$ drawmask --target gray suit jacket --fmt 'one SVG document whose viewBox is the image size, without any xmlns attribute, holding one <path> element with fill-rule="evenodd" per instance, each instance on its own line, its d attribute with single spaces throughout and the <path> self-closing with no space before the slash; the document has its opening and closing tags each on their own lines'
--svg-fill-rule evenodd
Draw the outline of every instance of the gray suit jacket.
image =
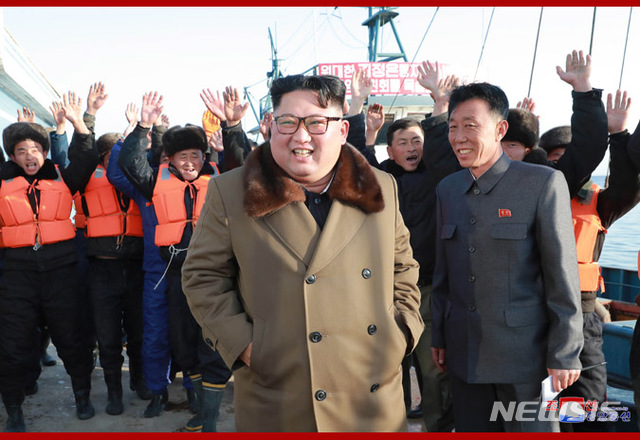
<svg viewBox="0 0 640 440">
<path fill-rule="evenodd" d="M 578 357 L 583 344 L 579 283 L 576 252 L 567 184 L 562 174 L 547 167 L 511 161 L 505 154 L 475 182 L 469 170 L 462 170 L 447 177 L 437 186 L 438 204 L 438 226 L 437 257 L 433 287 L 433 327 L 432 346 L 446 349 L 447 369 L 456 377 L 469 383 L 522 383 L 540 380 L 547 375 L 546 368 L 579 369 L 581 365 Z"/>
</svg>

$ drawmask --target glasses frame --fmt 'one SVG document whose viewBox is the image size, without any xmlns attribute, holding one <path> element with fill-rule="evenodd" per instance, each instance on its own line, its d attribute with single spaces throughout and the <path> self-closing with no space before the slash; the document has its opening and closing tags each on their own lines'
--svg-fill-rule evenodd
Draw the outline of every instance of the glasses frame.
<svg viewBox="0 0 640 440">
<path fill-rule="evenodd" d="M 299 117 L 289 114 L 285 114 L 278 116 L 273 119 L 275 123 L 277 130 L 280 134 L 286 135 L 290 135 L 294 134 L 300 129 L 300 124 L 302 121 L 306 131 L 311 135 L 321 135 L 325 134 L 328 129 L 329 122 L 334 121 L 339 121 L 343 119 L 343 117 L 336 117 L 316 115 L 312 115 L 305 117 Z M 311 133 L 307 124 L 307 118 L 321 118 L 326 120 L 325 130 L 321 133 Z M 295 118 L 298 122 L 295 129 L 290 133 L 283 133 L 280 129 L 278 122 L 279 118 L 280 119 L 284 117 Z"/>
</svg>

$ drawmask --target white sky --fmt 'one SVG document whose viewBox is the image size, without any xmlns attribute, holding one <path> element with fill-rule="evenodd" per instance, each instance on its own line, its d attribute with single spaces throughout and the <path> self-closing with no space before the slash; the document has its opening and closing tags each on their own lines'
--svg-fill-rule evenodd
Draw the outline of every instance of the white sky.
<svg viewBox="0 0 640 440">
<path fill-rule="evenodd" d="M 91 83 L 101 80 L 106 84 L 110 98 L 98 115 L 97 132 L 120 131 L 125 127 L 124 110 L 128 102 L 140 103 L 144 91 L 157 90 L 165 96 L 165 111 L 172 124 L 199 123 L 204 109 L 198 93 L 204 88 L 221 89 L 227 85 L 242 87 L 259 84 L 249 89 L 256 101 L 267 93 L 265 78 L 271 67 L 268 27 L 274 33 L 285 73 L 299 73 L 320 62 L 367 61 L 367 28 L 360 24 L 368 17 L 366 8 L 150 8 L 3 8 L 5 26 L 60 94 L 72 89 L 85 97 Z M 402 8 L 395 23 L 409 61 L 437 60 L 450 65 L 449 72 L 473 78 L 493 8 L 440 8 L 422 46 L 417 50 L 436 8 Z M 571 87 L 560 80 L 555 71 L 556 64 L 564 67 L 565 55 L 574 49 L 589 50 L 593 8 L 545 8 L 531 94 L 536 101 L 542 132 L 555 126 L 569 124 L 571 114 Z M 513 106 L 527 94 L 540 8 L 499 8 L 495 10 L 477 79 L 489 81 L 503 87 Z M 593 49 L 592 85 L 613 93 L 618 86 L 630 8 L 599 8 L 597 12 Z M 640 11 L 633 10 L 622 88 L 639 100 L 632 108 L 628 127 L 633 131 L 640 116 L 640 83 L 632 80 L 640 76 Z M 389 26 L 385 26 L 384 50 L 397 50 Z M 254 127 L 256 120 L 246 118 L 245 128 Z M 595 174 L 604 174 L 604 163 Z"/>
</svg>

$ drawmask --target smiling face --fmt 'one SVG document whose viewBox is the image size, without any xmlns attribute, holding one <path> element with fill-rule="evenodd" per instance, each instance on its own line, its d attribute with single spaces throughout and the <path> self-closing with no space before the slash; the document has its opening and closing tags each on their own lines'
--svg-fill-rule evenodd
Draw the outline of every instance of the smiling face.
<svg viewBox="0 0 640 440">
<path fill-rule="evenodd" d="M 317 92 L 309 90 L 297 90 L 283 95 L 279 105 L 274 112 L 274 120 L 271 126 L 272 136 L 270 140 L 271 152 L 275 161 L 290 177 L 304 186 L 311 192 L 321 192 L 330 181 L 331 173 L 337 162 L 342 146 L 346 141 L 349 125 L 346 120 L 328 121 L 327 130 L 324 134 L 309 134 L 302 121 L 294 134 L 281 134 L 278 130 L 275 119 L 283 115 L 290 115 L 302 118 L 310 116 L 342 117 L 342 108 L 331 104 L 326 108 L 321 107 L 318 102 Z"/>
<path fill-rule="evenodd" d="M 479 98 L 475 98 L 459 103 L 449 117 L 449 141 L 461 166 L 470 169 L 474 176 L 478 177 L 491 167 L 502 155 L 501 140 L 507 131 L 508 123 L 490 110 L 487 102 Z"/>
<path fill-rule="evenodd" d="M 26 175 L 31 176 L 35 175 L 40 170 L 44 163 L 46 155 L 41 144 L 37 142 L 28 139 L 22 141 L 15 145 L 14 150 L 14 154 L 10 155 L 11 160 L 20 166 L 24 170 Z"/>
<path fill-rule="evenodd" d="M 417 126 L 413 126 L 408 128 L 399 130 L 393 133 L 393 139 L 391 145 L 386 147 L 390 159 L 403 168 L 406 172 L 411 172 L 416 170 L 419 164 L 422 159 L 424 138 L 421 128 Z"/>
<path fill-rule="evenodd" d="M 169 162 L 178 170 L 185 181 L 192 181 L 196 179 L 204 164 L 204 153 L 199 149 L 187 149 L 178 152 L 169 157 Z"/>
</svg>

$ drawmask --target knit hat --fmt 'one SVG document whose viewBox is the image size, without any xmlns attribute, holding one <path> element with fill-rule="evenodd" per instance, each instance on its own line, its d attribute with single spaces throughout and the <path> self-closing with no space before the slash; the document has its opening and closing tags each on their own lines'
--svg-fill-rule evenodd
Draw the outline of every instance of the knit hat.
<svg viewBox="0 0 640 440">
<path fill-rule="evenodd" d="M 526 110 L 520 109 L 509 109 L 508 120 L 508 130 L 502 141 L 513 141 L 522 143 L 527 148 L 532 148 L 538 143 L 539 129 L 539 125 L 538 118 L 532 113 Z"/>
<path fill-rule="evenodd" d="M 10 156 L 14 154 L 15 146 L 19 143 L 26 140 L 31 140 L 38 143 L 42 146 L 44 153 L 47 153 L 50 149 L 50 143 L 48 134 L 42 126 L 36 123 L 30 122 L 17 122 L 6 127 L 3 132 L 3 144 L 5 152 Z"/>
<path fill-rule="evenodd" d="M 570 126 L 560 126 L 552 129 L 546 132 L 540 137 L 539 146 L 549 153 L 555 148 L 566 147 L 570 143 L 572 138 Z"/>
<path fill-rule="evenodd" d="M 162 138 L 162 143 L 164 151 L 167 156 L 172 156 L 181 151 L 189 149 L 198 149 L 205 153 L 207 149 L 207 140 L 205 132 L 203 128 L 195 125 L 187 124 L 185 127 L 177 126 L 172 127 L 165 132 Z"/>
</svg>

